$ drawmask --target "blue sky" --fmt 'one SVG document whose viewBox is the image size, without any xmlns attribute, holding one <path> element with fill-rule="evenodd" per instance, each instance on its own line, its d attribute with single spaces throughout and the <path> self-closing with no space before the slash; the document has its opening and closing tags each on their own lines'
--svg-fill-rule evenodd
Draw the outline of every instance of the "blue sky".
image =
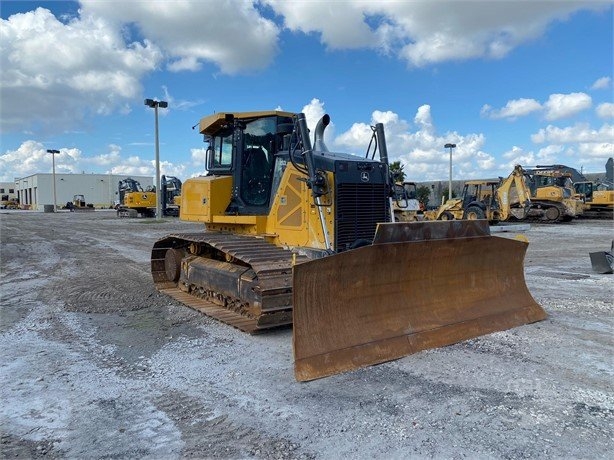
<svg viewBox="0 0 614 460">
<path fill-rule="evenodd" d="M 0 110 L 0 181 L 10 181 L 30 174 L 51 172 L 51 156 L 46 149 L 57 149 L 56 172 L 155 175 L 154 112 L 143 104 L 145 97 L 168 101 L 169 109 L 159 109 L 161 173 L 184 179 L 205 173 L 203 138 L 193 127 L 202 116 L 221 111 L 247 111 L 277 109 L 306 113 L 311 128 L 325 112 L 332 117 L 325 138 L 330 150 L 364 155 L 373 123 L 384 122 L 391 161 L 401 161 L 409 181 L 447 180 L 449 159 L 444 143 L 457 143 L 453 156 L 455 180 L 507 176 L 515 165 L 563 163 L 588 172 L 603 172 L 608 157 L 614 156 L 613 45 L 613 4 L 609 1 L 461 1 L 277 0 L 245 1 L 227 0 L 122 2 L 85 0 L 80 2 L 2 2 Z"/>
</svg>

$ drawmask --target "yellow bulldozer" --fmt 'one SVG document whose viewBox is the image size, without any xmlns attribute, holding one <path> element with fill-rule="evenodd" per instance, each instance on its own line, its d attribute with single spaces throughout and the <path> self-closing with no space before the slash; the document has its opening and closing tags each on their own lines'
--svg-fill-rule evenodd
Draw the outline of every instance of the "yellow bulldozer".
<svg viewBox="0 0 614 460">
<path fill-rule="evenodd" d="M 535 167 L 541 170 L 549 171 L 570 177 L 576 194 L 584 203 L 584 208 L 581 217 L 594 218 L 606 218 L 611 219 L 614 215 L 614 182 L 612 179 L 612 167 L 614 160 L 611 157 L 606 164 L 606 173 L 605 178 L 595 181 L 589 181 L 583 173 L 571 167 L 559 164 L 551 165 L 539 165 Z"/>
<path fill-rule="evenodd" d="M 181 195 L 181 220 L 204 223 L 203 232 L 170 234 L 154 243 L 151 255 L 151 272 L 157 289 L 203 313 L 251 334 L 293 324 L 294 375 L 301 382 L 399 358 L 424 349 L 452 344 L 462 340 L 544 319 L 546 315 L 527 290 L 522 267 L 528 242 L 491 236 L 486 220 L 393 223 L 391 200 L 393 193 L 383 124 L 375 125 L 365 157 L 329 151 L 322 137 L 331 117 L 321 117 L 311 137 L 304 114 L 279 111 L 219 112 L 201 119 L 199 128 L 209 146 L 206 151 L 208 175 L 185 180 Z"/>
<path fill-rule="evenodd" d="M 583 199 L 574 189 L 570 173 L 546 167 L 538 167 L 528 168 L 524 169 L 527 183 L 531 191 L 531 198 L 532 208 L 543 213 L 543 220 L 550 223 L 570 221 L 583 214 L 585 205 Z"/>
</svg>

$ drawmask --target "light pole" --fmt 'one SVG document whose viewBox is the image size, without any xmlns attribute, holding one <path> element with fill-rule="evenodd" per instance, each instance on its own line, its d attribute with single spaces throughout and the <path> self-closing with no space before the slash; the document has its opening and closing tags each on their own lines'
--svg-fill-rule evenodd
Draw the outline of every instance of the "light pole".
<svg viewBox="0 0 614 460">
<path fill-rule="evenodd" d="M 158 107 L 163 108 L 167 108 L 169 104 L 165 101 L 159 101 L 151 99 L 145 99 L 144 103 L 146 106 L 154 108 L 155 114 L 155 152 L 156 174 L 156 220 L 161 220 L 161 200 L 162 198 L 160 180 L 159 148 L 158 131 Z"/>
<path fill-rule="evenodd" d="M 55 165 L 55 155 L 60 153 L 60 151 L 58 150 L 54 150 L 48 149 L 47 152 L 48 153 L 52 154 L 52 164 L 53 186 L 54 208 L 54 212 L 57 212 L 57 203 L 56 186 Z"/>
<path fill-rule="evenodd" d="M 452 152 L 455 147 L 456 149 L 456 144 L 450 143 L 446 143 L 448 144 L 445 144 L 444 148 L 449 148 L 449 200 L 453 199 L 452 198 Z"/>
</svg>

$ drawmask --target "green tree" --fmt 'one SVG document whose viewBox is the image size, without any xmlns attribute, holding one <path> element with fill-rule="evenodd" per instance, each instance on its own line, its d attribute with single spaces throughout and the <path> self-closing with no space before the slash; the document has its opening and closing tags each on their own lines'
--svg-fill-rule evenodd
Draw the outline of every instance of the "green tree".
<svg viewBox="0 0 614 460">
<path fill-rule="evenodd" d="M 441 196 L 444 198 L 444 201 L 447 201 L 449 197 L 449 191 L 448 187 L 447 187 L 443 189 L 442 194 Z M 453 187 L 452 192 L 452 198 L 456 198 L 457 196 Z M 441 197 L 439 198 L 441 199 Z"/>
<path fill-rule="evenodd" d="M 417 188 L 416 192 L 418 201 L 423 205 L 425 209 L 428 205 L 431 193 L 431 189 L 429 187 L 422 185 Z"/>
<path fill-rule="evenodd" d="M 400 162 L 402 161 L 395 161 L 390 164 L 389 167 L 390 172 L 393 176 L 394 180 L 394 182 L 402 182 L 405 180 L 404 165 Z"/>
</svg>

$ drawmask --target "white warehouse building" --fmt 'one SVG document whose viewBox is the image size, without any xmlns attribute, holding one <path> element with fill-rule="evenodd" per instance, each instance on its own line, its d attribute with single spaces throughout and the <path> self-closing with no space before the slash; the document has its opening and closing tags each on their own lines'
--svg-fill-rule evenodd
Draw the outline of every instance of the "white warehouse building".
<svg viewBox="0 0 614 460">
<path fill-rule="evenodd" d="M 55 185 L 56 202 L 58 209 L 73 201 L 75 195 L 83 195 L 86 203 L 91 204 L 96 208 L 112 208 L 119 198 L 118 189 L 119 181 L 130 177 L 138 181 L 144 190 L 153 186 L 154 181 L 152 177 L 121 174 L 61 174 L 55 173 Z M 15 189 L 21 208 L 43 211 L 46 205 L 54 205 L 53 173 L 38 173 L 15 180 Z"/>
</svg>

